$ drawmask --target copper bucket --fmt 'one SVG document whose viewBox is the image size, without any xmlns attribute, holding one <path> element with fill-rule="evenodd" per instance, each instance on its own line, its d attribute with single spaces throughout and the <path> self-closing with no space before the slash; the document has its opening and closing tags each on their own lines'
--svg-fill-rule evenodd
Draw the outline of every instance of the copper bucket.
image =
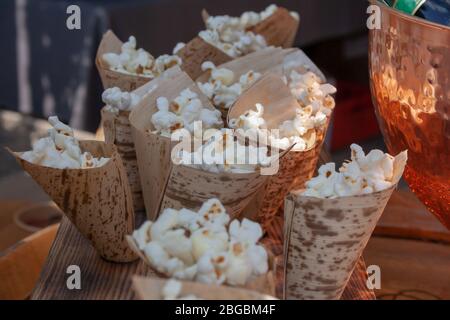
<svg viewBox="0 0 450 320">
<path fill-rule="evenodd" d="M 407 149 L 409 157 L 405 177 L 410 187 L 428 208 L 433 213 L 450 229 L 450 80 L 450 28 L 415 17 L 404 14 L 377 1 L 373 0 L 370 2 L 379 6 L 381 14 L 381 28 L 370 30 L 369 37 L 369 63 L 372 95 L 379 123 L 387 146 L 392 155 Z"/>
</svg>

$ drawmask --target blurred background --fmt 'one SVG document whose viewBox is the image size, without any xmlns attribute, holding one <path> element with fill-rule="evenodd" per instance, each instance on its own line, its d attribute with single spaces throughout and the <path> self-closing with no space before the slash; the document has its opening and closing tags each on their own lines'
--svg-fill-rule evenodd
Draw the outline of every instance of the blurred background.
<svg viewBox="0 0 450 320">
<path fill-rule="evenodd" d="M 102 35 L 107 29 L 112 29 L 122 41 L 133 35 L 137 38 L 138 44 L 155 56 L 170 52 L 177 42 L 188 42 L 204 27 L 200 13 L 204 7 L 212 15 L 224 14 L 239 15 L 246 10 L 261 11 L 273 2 L 301 14 L 301 22 L 295 45 L 303 49 L 338 89 L 337 103 L 326 146 L 332 157 L 339 164 L 349 157 L 349 145 L 354 142 L 361 144 L 367 151 L 373 148 L 385 149 L 375 116 L 369 89 L 368 68 L 366 14 L 368 3 L 364 0 L 290 0 L 282 1 L 260 0 L 101 0 L 80 1 L 49 0 L 1 0 L 0 5 L 0 38 L 2 42 L 0 66 L 0 145 L 19 151 L 29 149 L 33 140 L 46 133 L 46 117 L 56 115 L 63 121 L 80 130 L 78 136 L 91 137 L 99 125 L 102 87 L 94 62 L 96 51 Z M 384 291 L 377 292 L 379 297 L 429 299 L 448 297 L 450 290 L 442 285 L 442 280 L 420 280 L 418 284 L 409 283 L 417 270 L 410 273 L 398 272 L 398 264 L 408 263 L 414 265 L 416 257 L 408 258 L 403 251 L 421 251 L 424 256 L 418 259 L 429 263 L 423 268 L 438 267 L 450 263 L 448 251 L 428 257 L 429 247 L 409 248 L 411 243 L 400 243 L 397 249 L 381 241 L 369 243 L 367 260 L 381 265 L 380 258 L 391 271 L 391 278 L 383 278 Z M 45 203 L 48 199 L 32 180 L 21 171 L 12 156 L 0 148 L 0 253 L 35 231 L 18 226 L 14 213 L 26 204 Z M 440 224 L 430 219 L 434 219 L 412 195 L 402 202 L 418 212 L 424 212 L 428 223 L 442 240 L 450 241 L 450 236 Z M 81 30 L 68 30 L 66 26 L 67 7 L 74 4 L 81 8 Z M 392 228 L 392 219 L 401 224 L 405 221 L 405 216 L 391 218 L 386 224 Z M 380 229 L 384 235 L 387 229 Z"/>
</svg>

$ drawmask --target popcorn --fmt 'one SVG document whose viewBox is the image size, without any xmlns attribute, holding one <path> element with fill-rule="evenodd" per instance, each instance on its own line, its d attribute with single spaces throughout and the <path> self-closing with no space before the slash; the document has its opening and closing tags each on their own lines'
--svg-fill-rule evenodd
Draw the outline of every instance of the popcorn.
<svg viewBox="0 0 450 320">
<path fill-rule="evenodd" d="M 173 55 L 162 55 L 156 59 L 149 53 L 142 48 L 136 49 L 136 39 L 134 36 L 130 36 L 127 42 L 123 43 L 120 54 L 110 53 L 103 54 L 102 58 L 111 70 L 127 74 L 139 75 L 145 77 L 154 78 L 158 76 L 166 70 L 176 65 L 181 65 L 182 61 L 179 57 L 175 55 L 182 47 L 182 43 L 178 43 L 174 49 Z"/>
<path fill-rule="evenodd" d="M 130 111 L 140 102 L 141 98 L 134 93 L 130 92 L 123 92 L 117 87 L 112 87 L 114 88 L 109 88 L 104 91 L 102 95 L 102 100 L 106 105 L 107 110 L 116 113 L 120 111 Z"/>
<path fill-rule="evenodd" d="M 267 167 L 271 165 L 272 159 L 266 146 L 258 146 L 241 144 L 241 142 L 235 138 L 233 130 L 227 129 L 223 129 L 214 133 L 210 138 L 205 141 L 203 145 L 193 152 L 186 150 L 181 150 L 178 156 L 178 163 L 214 173 L 226 172 L 239 173 L 247 173 L 254 172 L 262 167 Z"/>
<path fill-rule="evenodd" d="M 162 295 L 164 300 L 198 300 L 198 298 L 194 295 L 188 295 L 180 297 L 180 296 L 182 289 L 182 283 L 176 280 L 172 279 L 171 279 L 166 282 L 166 283 L 162 289 Z"/>
<path fill-rule="evenodd" d="M 239 82 L 235 78 L 234 72 L 225 68 L 217 68 L 211 61 L 207 61 L 202 64 L 202 71 L 210 71 L 210 76 L 207 83 L 202 83 L 198 82 L 197 84 L 201 90 L 212 102 L 217 108 L 224 109 L 229 109 L 232 105 L 242 93 L 245 90 L 252 84 L 261 77 L 261 74 L 250 71 L 240 77 Z"/>
<path fill-rule="evenodd" d="M 262 49 L 267 47 L 267 44 L 263 36 L 259 35 L 247 30 L 251 27 L 259 23 L 273 14 L 277 9 L 277 5 L 272 5 L 260 13 L 252 12 L 245 12 L 239 17 L 231 17 L 226 15 L 220 16 L 209 16 L 205 24 L 207 29 L 200 32 L 199 36 L 205 41 L 221 50 L 233 58 L 239 57 Z"/>
<path fill-rule="evenodd" d="M 52 126 L 52 128 L 48 130 L 48 137 L 41 138 L 33 144 L 33 150 L 22 153 L 21 158 L 29 162 L 40 165 L 60 169 L 85 169 L 103 166 L 107 162 L 109 161 L 109 158 L 95 158 L 88 152 L 82 153 L 78 142 L 73 135 L 73 129 L 59 121 L 58 117 L 54 116 L 47 119 Z"/>
<path fill-rule="evenodd" d="M 330 163 L 322 166 L 319 170 L 319 175 L 306 183 L 306 189 L 301 195 L 320 198 L 333 198 L 366 194 L 385 190 L 391 187 L 397 183 L 394 179 L 394 157 L 379 150 L 372 150 L 367 156 L 359 145 L 351 144 L 351 161 L 344 163 L 337 173 L 335 170 L 335 163 Z"/>
<path fill-rule="evenodd" d="M 301 74 L 293 70 L 286 81 L 292 93 L 298 101 L 300 108 L 297 109 L 295 118 L 285 121 L 279 125 L 279 136 L 270 133 L 269 137 L 270 145 L 282 149 L 286 149 L 294 145 L 293 150 L 300 151 L 304 151 L 308 146 L 307 141 L 315 130 L 320 130 L 325 126 L 330 116 L 335 105 L 334 99 L 331 95 L 336 92 L 336 88 L 329 84 L 321 84 L 318 76 L 311 72 Z M 250 110 L 236 119 L 230 119 L 230 128 L 247 130 L 252 129 L 266 129 L 264 116 L 264 107 L 260 104 L 256 104 L 256 111 Z"/>
<path fill-rule="evenodd" d="M 195 280 L 203 283 L 214 284 L 245 285 L 249 280 L 268 272 L 268 256 L 266 250 L 258 244 L 263 235 L 262 230 L 259 224 L 246 219 L 241 222 L 235 220 L 230 223 L 230 218 L 225 209 L 218 199 L 210 199 L 196 212 L 186 209 L 177 210 L 171 209 L 165 209 L 158 219 L 153 223 L 149 222 L 144 224 L 141 228 L 133 232 L 133 237 L 139 248 L 147 258 L 152 267 L 167 276 L 182 280 Z M 165 296 L 176 297 L 179 291 L 177 285 L 173 285 L 167 288 Z"/>
<path fill-rule="evenodd" d="M 220 112 L 216 110 L 211 110 L 203 106 L 201 101 L 196 93 L 187 88 L 181 92 L 179 96 L 169 103 L 168 99 L 164 97 L 159 97 L 156 102 L 158 111 L 152 115 L 151 121 L 155 129 L 153 132 L 169 137 L 177 130 L 184 128 L 193 134 L 196 121 L 201 123 L 204 129 L 223 127 L 223 123 Z"/>
</svg>

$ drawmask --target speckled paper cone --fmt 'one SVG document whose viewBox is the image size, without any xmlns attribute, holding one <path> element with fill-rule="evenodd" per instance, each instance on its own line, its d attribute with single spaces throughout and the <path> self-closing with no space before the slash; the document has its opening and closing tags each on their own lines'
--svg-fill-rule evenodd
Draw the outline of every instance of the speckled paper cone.
<svg viewBox="0 0 450 320">
<path fill-rule="evenodd" d="M 291 48 L 294 44 L 300 21 L 291 16 L 290 12 L 286 9 L 280 6 L 272 15 L 259 23 L 249 28 L 247 30 L 262 35 L 265 39 L 267 44 L 270 46 L 287 48 Z M 204 9 L 201 14 L 205 25 L 210 14 Z"/>
<path fill-rule="evenodd" d="M 151 77 L 147 77 L 119 72 L 111 70 L 107 64 L 102 59 L 103 54 L 108 53 L 120 53 L 123 42 L 119 40 L 115 34 L 109 29 L 103 36 L 97 52 L 95 61 L 104 89 L 115 87 L 119 87 L 122 91 L 132 91 L 142 86 L 153 79 Z"/>
<path fill-rule="evenodd" d="M 310 135 L 307 140 L 307 147 L 306 151 L 299 151 L 291 150 L 283 157 L 280 160 L 278 172 L 270 177 L 265 185 L 262 189 L 252 200 L 245 210 L 244 215 L 259 222 L 266 229 L 278 212 L 279 208 L 283 206 L 286 195 L 292 190 L 302 187 L 304 183 L 313 176 L 319 156 L 325 134 L 327 128 L 327 124 L 322 130 L 317 130 Z M 228 124 L 231 119 L 236 118 L 250 109 L 254 109 L 255 103 L 261 103 L 265 109 L 263 117 L 266 121 L 267 129 L 277 129 L 282 122 L 295 118 L 296 110 L 300 107 L 296 99 L 292 95 L 289 87 L 285 85 L 280 76 L 272 73 L 267 73 L 244 93 L 239 98 L 230 110 L 228 117 Z"/>
<path fill-rule="evenodd" d="M 313 177 L 318 161 L 323 142 L 323 132 L 317 136 L 316 144 L 313 148 L 306 151 L 297 151 L 293 150 L 287 153 L 280 161 L 280 166 L 278 172 L 269 179 L 260 193 L 254 198 L 247 210 L 257 215 L 253 218 L 260 222 L 265 230 L 271 223 L 273 219 L 278 213 L 279 209 L 283 206 L 285 198 L 290 191 L 303 188 L 305 183 Z"/>
<path fill-rule="evenodd" d="M 263 74 L 269 72 L 281 75 L 283 74 L 283 63 L 285 59 L 293 53 L 296 49 L 285 49 L 271 47 L 263 49 L 217 66 L 217 68 L 225 68 L 233 71 L 237 83 L 241 76 L 251 71 Z M 202 73 L 202 75 L 196 79 L 196 82 L 205 83 L 209 80 L 210 75 L 210 71 Z M 224 122 L 226 122 L 229 109 L 222 107 L 216 107 L 221 111 Z"/>
<path fill-rule="evenodd" d="M 333 199 L 320 199 L 291 194 L 287 197 L 285 205 L 285 289 L 284 295 L 286 299 L 312 299 L 316 300 L 331 299 L 340 299 L 354 268 L 372 233 L 392 193 L 396 187 L 396 185 L 386 190 L 366 195 L 344 197 Z M 401 176 L 406 162 L 406 153 L 398 155 L 394 164 L 395 177 L 393 181 L 397 183 Z"/>
<path fill-rule="evenodd" d="M 249 28 L 248 30 L 261 35 L 265 38 L 267 44 L 271 46 L 281 47 L 286 48 L 291 48 L 294 44 L 300 21 L 291 16 L 290 12 L 286 8 L 279 7 L 273 14 L 259 23 L 254 26 Z"/>
<path fill-rule="evenodd" d="M 133 109 L 129 117 L 135 146 L 145 206 L 148 219 L 153 221 L 157 218 L 165 190 L 172 166 L 171 152 L 172 147 L 179 142 L 172 142 L 170 138 L 153 133 L 154 128 L 151 122 L 152 115 L 157 112 L 156 101 L 158 97 L 165 97 L 170 101 L 176 98 L 184 89 L 189 88 L 191 91 L 196 92 L 204 107 L 214 109 L 207 97 L 203 95 L 197 86 L 186 73 L 182 72 L 179 67 L 173 67 L 156 79 L 157 85 L 155 89 L 144 97 L 142 101 Z"/>
<path fill-rule="evenodd" d="M 212 198 L 218 198 L 224 206 L 232 218 L 237 218 L 253 197 L 261 188 L 269 177 L 261 175 L 259 171 L 248 173 L 213 173 L 183 165 L 173 165 L 161 205 L 161 211 L 165 208 L 171 208 L 180 209 L 185 207 L 198 210 L 204 202 Z"/>
<path fill-rule="evenodd" d="M 115 262 L 128 262 L 138 259 L 127 244 L 125 236 L 134 230 L 134 213 L 132 205 L 132 199 L 124 167 L 115 147 L 99 141 L 81 141 L 80 146 L 83 151 L 91 152 L 94 157 L 107 157 L 111 159 L 103 166 L 89 169 L 57 169 L 34 164 L 20 158 L 21 153 L 13 153 L 19 163 L 44 190 L 61 209 L 84 237 L 88 239 L 96 250 L 104 259 Z"/>
<path fill-rule="evenodd" d="M 181 58 L 183 62 L 181 68 L 193 79 L 198 78 L 203 72 L 201 68 L 202 63 L 206 61 L 212 61 L 215 65 L 219 65 L 231 60 L 233 58 L 229 56 L 226 53 L 210 44 L 206 42 L 201 38 L 197 36 L 185 45 L 177 54 Z"/>
<path fill-rule="evenodd" d="M 274 297 L 249 290 L 229 287 L 225 286 L 209 285 L 194 282 L 182 281 L 182 288 L 179 296 L 182 297 L 192 295 L 201 300 L 277 300 Z M 134 276 L 132 279 L 133 287 L 139 300 L 159 300 L 163 299 L 162 291 L 167 281 L 164 279 L 138 276 Z"/>
<path fill-rule="evenodd" d="M 270 270 L 264 275 L 259 276 L 249 281 L 245 286 L 239 287 L 233 287 L 225 286 L 228 288 L 242 288 L 253 291 L 268 295 L 275 296 L 276 292 L 276 287 L 274 274 L 276 274 L 276 265 L 274 257 L 268 249 L 269 262 L 269 266 Z M 136 242 L 132 236 L 128 235 L 127 234 L 126 239 L 131 250 L 142 259 L 142 261 L 152 268 L 151 264 L 143 252 L 139 248 Z M 159 278 L 167 278 L 164 274 L 159 273 L 155 271 Z"/>
<path fill-rule="evenodd" d="M 115 145 L 124 165 L 127 175 L 133 199 L 133 206 L 135 211 L 141 211 L 145 209 L 136 156 L 134 143 L 131 132 L 131 126 L 129 120 L 130 111 L 123 111 L 113 112 L 105 106 L 101 111 L 102 123 L 103 130 L 106 143 Z M 150 92 L 156 85 L 154 80 L 147 83 L 133 92 L 141 97 Z"/>
</svg>

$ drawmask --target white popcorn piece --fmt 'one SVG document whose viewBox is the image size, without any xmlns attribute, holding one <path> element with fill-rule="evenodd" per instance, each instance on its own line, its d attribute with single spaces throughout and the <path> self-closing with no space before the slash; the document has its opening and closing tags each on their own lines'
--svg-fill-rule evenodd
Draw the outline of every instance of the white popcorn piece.
<svg viewBox="0 0 450 320">
<path fill-rule="evenodd" d="M 173 55 L 162 55 L 155 59 L 153 56 L 142 48 L 136 49 L 136 39 L 134 36 L 130 36 L 127 42 L 123 43 L 120 53 L 106 53 L 101 56 L 103 60 L 111 70 L 127 74 L 137 75 L 150 78 L 154 78 L 158 76 L 166 70 L 176 65 L 182 65 L 182 59 L 175 55 L 183 46 L 181 42 L 175 46 Z"/>
<path fill-rule="evenodd" d="M 180 43 L 177 43 L 173 49 L 172 54 L 175 55 L 183 48 L 184 48 L 186 44 L 182 42 L 178 42 Z"/>
<path fill-rule="evenodd" d="M 34 143 L 31 151 L 24 152 L 21 156 L 21 158 L 32 163 L 44 166 L 61 169 L 86 169 L 103 166 L 110 158 L 95 158 L 89 152 L 82 153 L 78 142 L 73 135 L 73 129 L 59 121 L 58 117 L 52 115 L 48 120 L 52 127 L 52 128 L 48 130 L 48 136 L 40 139 Z"/>
<path fill-rule="evenodd" d="M 196 296 L 192 294 L 184 295 L 186 296 L 181 296 L 181 292 L 183 287 L 183 285 L 181 282 L 174 279 L 169 279 L 165 284 L 163 288 L 161 293 L 164 300 L 198 300 L 200 299 Z"/>
<path fill-rule="evenodd" d="M 212 128 L 219 128 L 223 126 L 223 122 L 221 118 L 221 113 L 217 110 L 211 110 L 203 106 L 201 101 L 196 93 L 187 88 L 180 93 L 171 103 L 166 97 L 158 97 L 156 102 L 158 111 L 152 115 L 151 121 L 155 129 L 153 132 L 165 136 L 170 137 L 172 133 L 180 129 L 184 128 L 193 134 L 196 122 L 200 122 L 204 130 Z"/>
<path fill-rule="evenodd" d="M 122 91 L 117 87 L 112 87 L 114 88 L 109 88 L 104 91 L 102 95 L 102 100 L 106 105 L 107 108 L 112 112 L 118 112 L 119 110 L 124 111 L 130 111 L 140 102 L 141 98 L 137 95 L 131 92 Z"/>
<path fill-rule="evenodd" d="M 166 283 L 162 290 L 162 293 L 164 300 L 173 300 L 177 299 L 182 289 L 182 283 L 173 279 L 169 279 Z"/>
<path fill-rule="evenodd" d="M 262 236 L 262 230 L 259 224 L 244 219 L 241 224 L 236 220 L 229 224 L 230 218 L 225 209 L 218 199 L 210 199 L 204 203 L 198 213 L 188 209 L 175 210 L 166 208 L 154 223 L 146 223 L 133 233 L 133 237 L 139 249 L 143 252 L 151 266 L 158 271 L 170 277 L 181 280 L 193 280 L 204 283 L 213 284 L 245 285 L 249 280 L 268 272 L 268 256 L 266 250 L 257 243 Z M 178 286 L 169 287 L 164 295 L 173 299 L 177 296 Z"/>
<path fill-rule="evenodd" d="M 334 162 L 322 166 L 319 170 L 319 175 L 313 178 L 306 183 L 306 189 L 301 195 L 320 198 L 334 198 L 372 193 L 388 189 L 396 183 L 393 179 L 393 175 L 394 157 L 379 150 L 373 150 L 366 155 L 363 150 L 359 145 L 351 144 L 351 161 L 345 162 L 337 173 Z"/>
</svg>

